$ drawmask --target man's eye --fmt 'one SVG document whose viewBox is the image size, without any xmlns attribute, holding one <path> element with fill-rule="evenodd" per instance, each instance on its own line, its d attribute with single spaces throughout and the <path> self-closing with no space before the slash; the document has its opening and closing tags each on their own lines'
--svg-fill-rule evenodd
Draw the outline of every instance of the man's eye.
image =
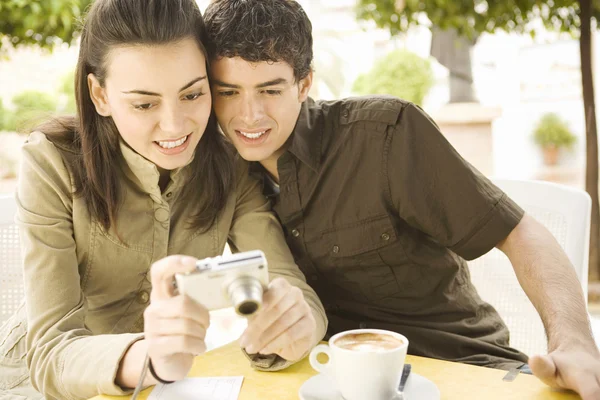
<svg viewBox="0 0 600 400">
<path fill-rule="evenodd" d="M 199 92 L 195 93 L 189 94 L 184 97 L 186 99 L 184 100 L 192 101 L 197 99 L 203 95 L 205 93 Z"/>
<path fill-rule="evenodd" d="M 150 103 L 146 103 L 144 104 L 134 105 L 134 107 L 136 110 L 145 111 L 150 110 L 154 105 Z"/>
<path fill-rule="evenodd" d="M 227 97 L 232 96 L 236 93 L 233 91 L 220 91 L 218 92 L 219 96 Z"/>
<path fill-rule="evenodd" d="M 280 90 L 266 90 L 265 92 L 269 95 L 280 95 L 282 91 Z"/>
</svg>

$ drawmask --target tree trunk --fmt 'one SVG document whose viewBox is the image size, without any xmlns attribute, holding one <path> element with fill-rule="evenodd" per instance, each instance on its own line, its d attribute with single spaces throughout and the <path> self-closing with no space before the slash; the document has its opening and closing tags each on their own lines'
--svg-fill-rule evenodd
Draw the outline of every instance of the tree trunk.
<svg viewBox="0 0 600 400">
<path fill-rule="evenodd" d="M 586 134 L 586 190 L 592 198 L 591 231 L 590 244 L 589 277 L 590 281 L 598 281 L 600 277 L 600 261 L 598 257 L 598 249 L 600 237 L 600 223 L 598 179 L 598 152 L 597 129 L 595 109 L 595 100 L 592 63 L 591 23 L 592 11 L 592 0 L 580 0 L 581 20 L 580 52 L 584 108 L 585 112 Z"/>
<path fill-rule="evenodd" d="M 438 60 L 438 62 L 449 70 L 449 75 L 450 103 L 478 102 L 474 90 L 471 53 L 473 47 L 476 43 L 477 37 L 470 39 L 468 37 L 459 35 L 455 29 L 442 30 L 441 28 L 433 26 L 432 29 L 432 38 L 430 54 Z"/>
</svg>

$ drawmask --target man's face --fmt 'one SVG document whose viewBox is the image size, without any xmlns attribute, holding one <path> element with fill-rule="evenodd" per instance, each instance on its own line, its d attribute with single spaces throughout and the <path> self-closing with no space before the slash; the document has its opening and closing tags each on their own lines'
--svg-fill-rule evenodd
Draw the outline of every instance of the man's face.
<svg viewBox="0 0 600 400">
<path fill-rule="evenodd" d="M 296 82 L 292 68 L 287 62 L 265 62 L 251 63 L 239 57 L 231 58 L 223 57 L 212 62 L 212 88 L 214 109 L 220 125 L 225 134 L 229 137 L 242 157 L 249 161 L 275 161 L 284 151 L 283 147 L 293 130 L 300 112 L 302 102 L 306 100 L 312 79 L 312 74 Z"/>
</svg>

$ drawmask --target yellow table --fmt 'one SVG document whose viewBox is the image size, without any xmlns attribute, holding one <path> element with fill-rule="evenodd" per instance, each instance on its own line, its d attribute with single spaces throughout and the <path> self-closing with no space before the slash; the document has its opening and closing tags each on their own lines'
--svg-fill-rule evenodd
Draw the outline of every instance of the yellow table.
<svg viewBox="0 0 600 400">
<path fill-rule="evenodd" d="M 533 376 L 521 374 L 512 382 L 502 381 L 506 371 L 480 367 L 413 356 L 407 356 L 407 362 L 412 364 L 413 371 L 435 382 L 441 393 L 442 400 L 467 400 L 471 399 L 502 400 L 560 400 L 581 399 L 575 394 L 554 391 Z M 259 372 L 252 369 L 235 342 L 223 347 L 215 349 L 201 356 L 197 357 L 189 376 L 195 377 L 228 376 L 245 376 L 238 400 L 297 400 L 299 388 L 307 379 L 316 374 L 308 362 L 307 358 L 283 371 L 275 372 Z M 125 397 L 97 396 L 92 400 L 108 399 L 123 400 Z M 151 387 L 140 394 L 139 399 L 146 399 L 151 392 Z"/>
</svg>

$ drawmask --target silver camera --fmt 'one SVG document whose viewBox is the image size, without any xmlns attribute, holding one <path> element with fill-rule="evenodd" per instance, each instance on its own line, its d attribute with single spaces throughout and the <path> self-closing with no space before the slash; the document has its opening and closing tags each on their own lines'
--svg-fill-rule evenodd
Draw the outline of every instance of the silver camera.
<svg viewBox="0 0 600 400">
<path fill-rule="evenodd" d="M 215 310 L 233 306 L 237 314 L 247 317 L 252 315 L 258 311 L 262 304 L 263 293 L 268 285 L 268 270 L 266 257 L 262 251 L 255 250 L 229 255 L 203 259 L 197 261 L 195 270 L 182 274 L 176 274 L 174 283 L 179 292 L 188 296 L 205 307 L 209 310 Z"/>
</svg>

